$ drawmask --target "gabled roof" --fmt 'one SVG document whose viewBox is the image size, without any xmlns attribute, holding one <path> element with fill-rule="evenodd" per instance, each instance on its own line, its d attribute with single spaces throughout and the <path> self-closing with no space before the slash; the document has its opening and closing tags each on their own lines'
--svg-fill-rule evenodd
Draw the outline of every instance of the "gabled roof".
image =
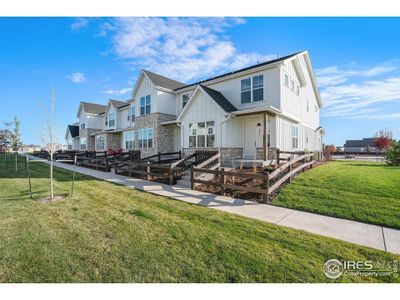
<svg viewBox="0 0 400 300">
<path fill-rule="evenodd" d="M 109 103 L 111 103 L 114 107 L 120 109 L 118 108 L 122 108 L 126 106 L 130 106 L 128 105 L 130 104 L 124 101 L 120 101 L 118 100 L 109 99 Z"/>
<path fill-rule="evenodd" d="M 227 113 L 238 110 L 233 106 L 233 104 L 226 99 L 224 95 L 218 91 L 215 90 L 210 88 L 203 85 L 200 85 L 205 92 Z"/>
<path fill-rule="evenodd" d="M 88 113 L 95 114 L 99 114 L 105 112 L 107 106 L 94 103 L 85 102 L 81 102 L 81 106 L 87 114 Z"/>
<path fill-rule="evenodd" d="M 208 101 L 214 101 L 220 108 L 222 112 L 229 113 L 233 112 L 237 110 L 221 93 L 208 87 L 199 84 L 195 89 L 186 105 L 185 106 L 180 113 L 176 120 L 179 121 L 189 108 L 193 101 L 198 92 L 205 94 L 206 98 L 211 99 Z"/>
<path fill-rule="evenodd" d="M 374 147 L 375 145 L 375 139 L 373 138 L 365 138 L 361 140 L 346 140 L 346 142 L 344 145 L 344 147 L 367 147 L 369 146 Z"/>
<path fill-rule="evenodd" d="M 79 126 L 73 125 L 68 125 L 68 129 L 70 132 L 72 138 L 74 138 L 78 136 L 79 136 Z"/>
<path fill-rule="evenodd" d="M 227 76 L 246 71 L 260 67 L 280 62 L 293 57 L 305 51 L 301 51 L 292 54 L 275 59 L 261 63 L 244 68 L 231 72 L 220 75 L 213 77 L 194 83 L 180 87 L 176 88 L 175 91 L 188 87 L 193 86 L 217 79 L 223 78 L 223 77 Z"/>
<path fill-rule="evenodd" d="M 147 70 L 143 70 L 143 71 L 154 84 L 156 86 L 164 88 L 169 90 L 173 90 L 186 86 L 186 84 L 177 81 L 158 74 L 152 72 Z"/>
</svg>

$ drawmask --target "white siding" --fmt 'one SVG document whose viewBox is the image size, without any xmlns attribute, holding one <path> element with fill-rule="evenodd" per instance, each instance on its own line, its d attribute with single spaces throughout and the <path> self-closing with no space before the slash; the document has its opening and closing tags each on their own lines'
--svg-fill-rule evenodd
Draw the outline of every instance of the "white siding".
<svg viewBox="0 0 400 300">
<path fill-rule="evenodd" d="M 224 113 L 218 105 L 213 100 L 208 98 L 202 91 L 198 91 L 193 99 L 187 104 L 190 105 L 183 116 L 181 122 L 181 143 L 185 149 L 189 147 L 188 139 L 189 135 L 189 124 L 193 123 L 209 121 L 215 121 L 215 147 L 220 147 L 221 129 L 221 123 L 224 119 Z"/>
<path fill-rule="evenodd" d="M 157 102 L 155 108 L 157 112 L 172 115 L 176 115 L 175 100 L 175 95 L 170 93 L 158 90 L 157 93 Z"/>
<path fill-rule="evenodd" d="M 117 120 L 118 120 L 117 125 L 118 127 L 116 128 L 120 129 L 124 129 L 130 127 L 130 121 L 128 121 L 128 116 L 130 107 L 128 105 L 128 107 L 121 110 L 117 111 L 118 116 Z"/>
<path fill-rule="evenodd" d="M 140 98 L 149 95 L 151 95 L 151 113 L 157 112 L 157 91 L 153 83 L 144 75 L 141 80 L 134 96 L 134 100 L 137 105 L 135 107 L 136 112 L 136 116 L 140 116 Z"/>
</svg>

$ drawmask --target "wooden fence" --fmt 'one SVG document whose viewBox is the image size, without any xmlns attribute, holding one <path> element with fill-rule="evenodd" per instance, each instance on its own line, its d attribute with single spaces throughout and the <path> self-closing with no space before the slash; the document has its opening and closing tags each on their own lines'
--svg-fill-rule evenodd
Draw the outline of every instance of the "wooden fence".
<svg viewBox="0 0 400 300">
<path fill-rule="evenodd" d="M 80 152 L 76 154 L 77 160 L 77 165 L 80 166 L 91 168 L 98 170 L 102 170 L 108 172 L 110 171 L 109 156 L 107 152 L 107 151 L 98 152 L 94 151 L 88 151 L 84 152 Z"/>
<path fill-rule="evenodd" d="M 200 184 L 209 185 L 220 188 L 220 193 L 225 196 L 226 190 L 249 192 L 252 193 L 260 194 L 263 201 L 268 202 L 271 195 L 286 181 L 290 181 L 295 174 L 301 171 L 305 171 L 307 168 L 311 168 L 316 161 L 314 159 L 314 153 L 308 153 L 289 160 L 289 161 L 270 173 L 250 173 L 227 171 L 223 168 L 216 170 L 208 170 L 210 169 L 191 167 L 191 189 L 195 189 L 195 184 Z M 196 173 L 210 174 L 214 175 L 214 180 L 204 180 L 197 177 Z M 238 184 L 226 183 L 229 177 L 244 179 L 244 181 Z M 258 184 L 251 184 L 250 182 L 257 180 Z M 242 185 L 245 183 L 250 183 L 248 186 Z M 299 163 L 301 165 L 295 165 Z"/>
</svg>

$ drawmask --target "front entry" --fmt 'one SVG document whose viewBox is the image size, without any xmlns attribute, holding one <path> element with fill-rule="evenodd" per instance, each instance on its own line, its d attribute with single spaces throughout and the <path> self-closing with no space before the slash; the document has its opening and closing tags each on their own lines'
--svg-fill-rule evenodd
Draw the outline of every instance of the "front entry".
<svg viewBox="0 0 400 300">
<path fill-rule="evenodd" d="M 262 143 L 262 127 L 260 122 L 253 120 L 248 120 L 244 121 L 244 152 L 243 156 L 245 157 L 254 158 L 256 157 L 256 148 L 263 144 Z"/>
</svg>

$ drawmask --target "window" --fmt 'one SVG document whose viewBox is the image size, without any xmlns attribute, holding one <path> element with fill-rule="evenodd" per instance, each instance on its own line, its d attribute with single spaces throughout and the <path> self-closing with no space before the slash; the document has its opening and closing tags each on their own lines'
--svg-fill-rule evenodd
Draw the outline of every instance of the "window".
<svg viewBox="0 0 400 300">
<path fill-rule="evenodd" d="M 263 99 L 264 90 L 263 87 L 263 75 L 258 75 L 260 76 L 254 76 L 253 79 L 253 101 L 262 101 Z"/>
<path fill-rule="evenodd" d="M 148 95 L 144 97 L 141 97 L 140 100 L 140 114 L 141 116 L 145 115 L 150 114 L 151 110 L 151 97 L 152 96 Z"/>
<path fill-rule="evenodd" d="M 307 98 L 307 112 L 309 112 L 309 100 Z"/>
<path fill-rule="evenodd" d="M 284 77 L 284 84 L 287 86 L 289 86 L 289 77 L 286 73 Z"/>
<path fill-rule="evenodd" d="M 152 148 L 153 146 L 153 129 L 151 128 L 146 128 L 138 130 L 138 140 L 139 148 Z"/>
<path fill-rule="evenodd" d="M 197 144 L 196 142 L 197 130 L 197 124 L 191 124 L 193 123 L 189 124 L 189 147 L 191 148 L 195 148 Z"/>
<path fill-rule="evenodd" d="M 290 83 L 290 88 L 293 92 L 294 90 L 294 80 L 291 80 Z"/>
<path fill-rule="evenodd" d="M 104 135 L 98 135 L 96 136 L 96 140 L 95 147 L 96 145 L 96 150 L 104 150 L 105 148 L 105 139 Z"/>
<path fill-rule="evenodd" d="M 263 75 L 258 75 L 251 78 L 249 78 L 241 80 L 241 103 L 246 103 L 258 101 L 262 101 L 263 99 L 264 94 L 263 83 Z"/>
<path fill-rule="evenodd" d="M 314 109 L 316 113 L 318 110 L 318 108 L 315 104 Z"/>
<path fill-rule="evenodd" d="M 86 142 L 86 138 L 80 138 L 80 149 L 82 150 L 86 150 L 87 148 Z"/>
<path fill-rule="evenodd" d="M 296 95 L 300 96 L 299 95 L 300 89 L 299 90 L 299 85 L 296 85 Z"/>
<path fill-rule="evenodd" d="M 190 97 L 189 98 L 189 94 L 185 94 L 183 95 L 182 96 L 182 109 L 185 107 Z"/>
<path fill-rule="evenodd" d="M 189 148 L 196 148 L 215 147 L 215 121 L 208 121 L 206 122 L 193 123 L 189 124 Z"/>
<path fill-rule="evenodd" d="M 131 130 L 133 131 L 126 131 L 123 133 L 124 139 L 123 137 L 124 145 L 124 149 L 134 149 L 135 141 L 135 131 Z"/>
<path fill-rule="evenodd" d="M 247 79 L 241 80 L 241 103 L 246 103 L 251 102 L 251 79 L 249 78 Z"/>
<path fill-rule="evenodd" d="M 298 147 L 299 131 L 299 129 L 297 125 L 293 124 L 292 125 L 292 148 L 297 149 Z"/>
<path fill-rule="evenodd" d="M 109 112 L 108 119 L 108 126 L 111 127 L 115 126 L 115 112 L 111 112 L 110 114 Z"/>
<path fill-rule="evenodd" d="M 106 115 L 105 120 L 105 126 L 108 126 L 108 117 Z"/>
<path fill-rule="evenodd" d="M 134 123 L 135 121 L 135 106 L 132 106 L 130 110 L 131 122 Z"/>
<path fill-rule="evenodd" d="M 309 139 L 309 133 L 307 129 L 306 128 L 305 135 L 305 142 L 308 147 Z"/>
<path fill-rule="evenodd" d="M 215 125 L 214 121 L 208 121 L 207 124 L 207 147 L 214 147 L 215 139 Z"/>
<path fill-rule="evenodd" d="M 85 117 L 80 117 L 80 129 L 83 130 L 86 128 L 85 119 Z"/>
</svg>

